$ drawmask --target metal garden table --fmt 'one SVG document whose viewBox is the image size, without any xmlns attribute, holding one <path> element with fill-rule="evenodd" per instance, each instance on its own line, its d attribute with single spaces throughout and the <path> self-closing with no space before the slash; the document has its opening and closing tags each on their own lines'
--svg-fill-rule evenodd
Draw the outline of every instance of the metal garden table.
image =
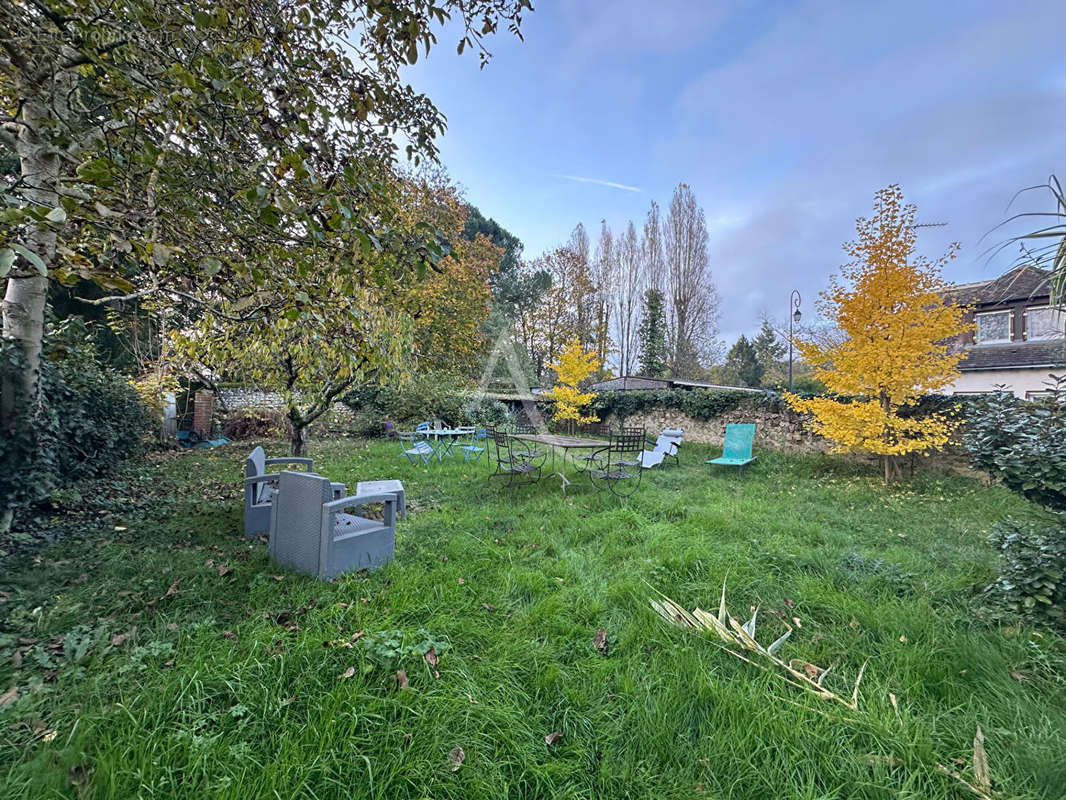
<svg viewBox="0 0 1066 800">
<path fill-rule="evenodd" d="M 563 450 L 563 469 L 565 473 L 566 458 L 569 450 L 586 449 L 601 449 L 607 447 L 610 443 L 604 440 L 557 435 L 523 434 L 510 434 L 513 438 L 524 441 L 546 445 L 552 448 L 552 471 L 555 471 L 555 452 L 556 448 Z"/>
</svg>

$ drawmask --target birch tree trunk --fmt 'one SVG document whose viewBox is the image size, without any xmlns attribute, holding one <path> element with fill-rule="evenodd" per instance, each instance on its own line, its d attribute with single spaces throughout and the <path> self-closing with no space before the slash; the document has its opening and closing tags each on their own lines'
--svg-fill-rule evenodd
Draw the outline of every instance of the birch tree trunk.
<svg viewBox="0 0 1066 800">
<path fill-rule="evenodd" d="M 0 311 L 3 338 L 15 342 L 22 356 L 17 372 L 4 371 L 0 391 L 0 430 L 9 441 L 15 434 L 33 432 L 40 407 L 40 362 L 44 331 L 44 317 L 48 286 L 47 273 L 55 261 L 57 236 L 56 228 L 45 224 L 29 224 L 19 243 L 43 262 L 43 269 L 22 257 L 9 275 Z M 22 180 L 25 185 L 24 198 L 28 203 L 50 210 L 58 207 L 61 154 L 46 136 L 52 125 L 53 109 L 41 98 L 66 96 L 74 78 L 70 71 L 59 70 L 53 77 L 40 79 L 51 85 L 32 86 L 26 95 L 32 98 L 23 104 L 19 120 L 6 130 L 6 139 L 14 138 L 14 149 L 19 159 Z M 12 509 L 0 509 L 0 533 L 9 530 L 12 519 Z"/>
</svg>

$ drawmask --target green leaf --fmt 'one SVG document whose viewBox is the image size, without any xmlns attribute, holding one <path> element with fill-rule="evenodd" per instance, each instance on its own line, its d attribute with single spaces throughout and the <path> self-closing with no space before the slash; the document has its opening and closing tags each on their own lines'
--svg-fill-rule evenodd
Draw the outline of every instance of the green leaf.
<svg viewBox="0 0 1066 800">
<path fill-rule="evenodd" d="M 12 244 L 11 248 L 21 255 L 33 264 L 41 275 L 45 276 L 49 273 L 47 266 L 40 256 L 32 252 L 20 244 Z"/>
<path fill-rule="evenodd" d="M 10 248 L 5 248 L 0 251 L 0 278 L 4 278 L 10 270 L 15 258 L 15 252 Z"/>
<path fill-rule="evenodd" d="M 67 219 L 67 211 L 61 206 L 57 206 L 49 211 L 46 216 L 46 219 L 57 224 L 63 224 Z"/>
</svg>

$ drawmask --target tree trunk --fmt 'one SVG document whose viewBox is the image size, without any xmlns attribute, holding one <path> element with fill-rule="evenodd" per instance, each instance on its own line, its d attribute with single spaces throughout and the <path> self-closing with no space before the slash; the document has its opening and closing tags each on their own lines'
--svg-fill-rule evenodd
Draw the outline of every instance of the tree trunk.
<svg viewBox="0 0 1066 800">
<path fill-rule="evenodd" d="M 291 452 L 292 457 L 303 457 L 307 441 L 306 438 L 306 428 L 302 425 L 298 427 L 294 424 L 290 438 Z"/>
<path fill-rule="evenodd" d="M 9 276 L 0 311 L 3 338 L 15 342 L 23 357 L 17 371 L 5 370 L 0 389 L 0 434 L 7 438 L 18 432 L 35 431 L 35 419 L 39 409 L 40 368 L 48 278 L 33 265 L 21 260 Z M 45 104 L 30 100 L 23 103 L 20 118 L 27 124 L 20 126 L 14 145 L 20 164 L 21 177 L 26 186 L 24 195 L 29 202 L 49 210 L 59 206 L 59 186 L 60 154 L 47 138 L 52 113 Z M 55 259 L 57 235 L 54 229 L 46 226 L 32 225 L 20 242 L 50 269 Z M 67 92 L 73 83 L 73 75 L 60 71 L 50 89 L 58 93 Z M 0 509 L 0 531 L 8 530 L 11 520 L 10 509 Z"/>
</svg>

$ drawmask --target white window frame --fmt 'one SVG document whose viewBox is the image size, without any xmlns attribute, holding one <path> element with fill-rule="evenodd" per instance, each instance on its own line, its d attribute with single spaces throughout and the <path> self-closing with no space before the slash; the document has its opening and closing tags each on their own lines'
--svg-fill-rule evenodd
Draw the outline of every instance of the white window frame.
<svg viewBox="0 0 1066 800">
<path fill-rule="evenodd" d="M 1014 313 L 1012 309 L 1001 310 L 984 312 L 980 312 L 975 315 L 975 322 L 977 325 L 975 332 L 975 343 L 978 345 L 1008 343 L 1013 342 L 1014 326 Z M 1008 331 L 1006 339 L 983 340 L 979 339 L 980 325 L 979 321 L 981 317 L 993 316 L 994 315 L 1008 315 Z"/>
<path fill-rule="evenodd" d="M 1066 338 L 1066 327 L 1056 335 L 1036 338 L 1032 338 L 1032 327 L 1029 320 L 1029 315 L 1030 311 L 1054 310 L 1058 310 L 1066 321 L 1066 307 L 1060 305 L 1058 306 L 1044 305 L 1040 306 L 1027 307 L 1025 310 L 1025 328 L 1026 340 L 1039 341 L 1051 341 L 1063 338 Z"/>
</svg>

